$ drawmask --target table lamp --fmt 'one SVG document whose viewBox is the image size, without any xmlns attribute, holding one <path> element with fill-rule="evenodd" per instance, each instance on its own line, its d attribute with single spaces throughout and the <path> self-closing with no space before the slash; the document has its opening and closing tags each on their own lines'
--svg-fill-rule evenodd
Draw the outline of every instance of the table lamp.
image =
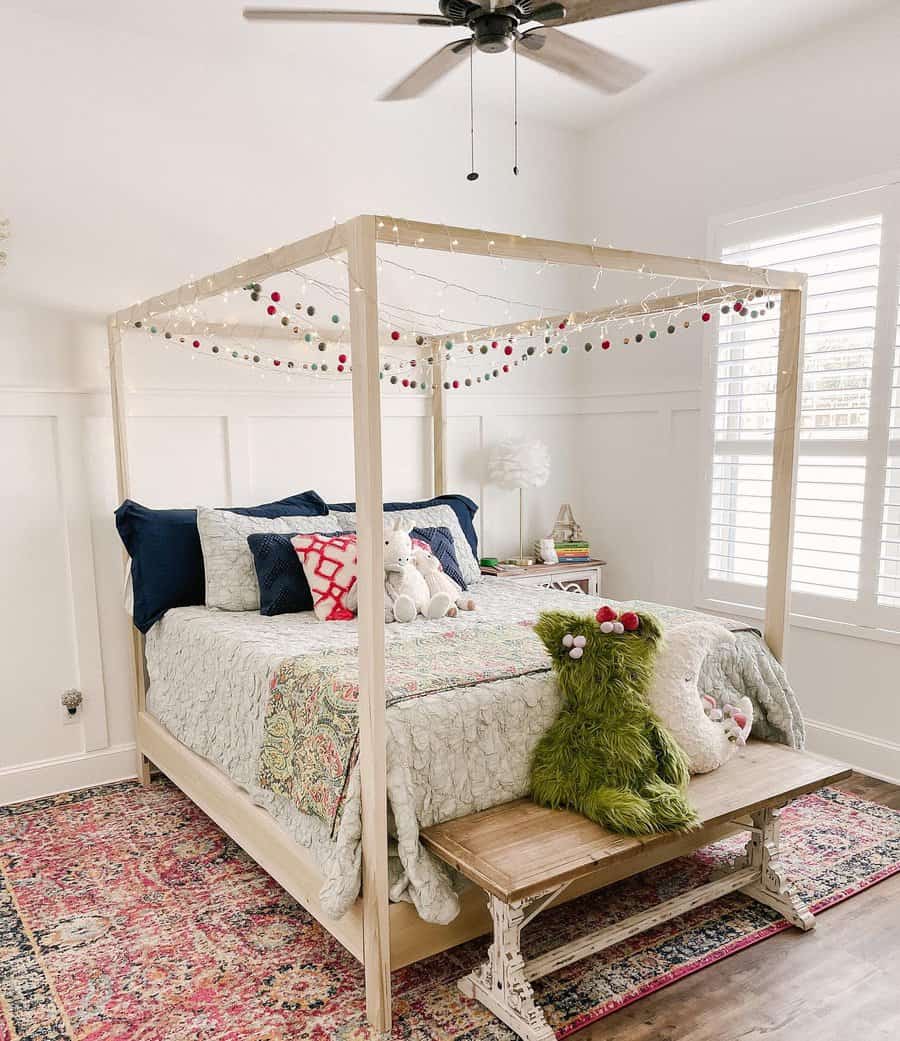
<svg viewBox="0 0 900 1041">
<path fill-rule="evenodd" d="M 550 451 L 544 443 L 536 440 L 505 440 L 495 445 L 489 454 L 488 471 L 490 480 L 499 487 L 519 490 L 519 557 L 510 562 L 526 566 L 534 561 L 525 556 L 525 513 L 526 509 L 525 490 L 545 485 L 550 475 Z"/>
</svg>

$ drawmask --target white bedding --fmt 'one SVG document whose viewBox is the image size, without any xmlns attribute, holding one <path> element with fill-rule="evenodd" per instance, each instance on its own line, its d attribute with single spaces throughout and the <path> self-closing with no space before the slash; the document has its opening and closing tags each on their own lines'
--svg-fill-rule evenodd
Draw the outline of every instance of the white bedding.
<svg viewBox="0 0 900 1041">
<path fill-rule="evenodd" d="M 256 780 L 270 677 L 282 659 L 327 648 L 356 646 L 356 622 L 319 622 L 311 612 L 266 618 L 254 612 L 217 612 L 200 606 L 171 610 L 147 635 L 147 657 L 150 680 L 147 709 L 181 742 L 219 767 L 309 850 L 324 874 L 323 904 L 337 917 L 351 905 L 359 891 L 360 821 L 358 770 L 352 774 L 340 826 L 333 840 L 325 823 L 300 812 L 291 801 L 260 788 Z M 425 919 L 442 923 L 453 919 L 459 907 L 446 873 L 418 843 L 418 828 L 517 798 L 528 791 L 528 765 L 534 745 L 558 713 L 558 694 L 552 673 L 538 673 L 425 696 L 391 706 L 387 713 L 388 798 L 392 815 L 391 898 L 411 900 Z M 449 620 L 413 622 L 418 634 L 471 626 L 533 620 L 546 608 L 593 610 L 602 602 L 590 597 L 522 585 L 508 579 L 486 579 L 471 588 L 479 610 Z M 787 708 L 781 720 L 769 713 L 791 744 L 802 740 Z M 386 640 L 409 638 L 409 626 L 387 625 Z"/>
</svg>

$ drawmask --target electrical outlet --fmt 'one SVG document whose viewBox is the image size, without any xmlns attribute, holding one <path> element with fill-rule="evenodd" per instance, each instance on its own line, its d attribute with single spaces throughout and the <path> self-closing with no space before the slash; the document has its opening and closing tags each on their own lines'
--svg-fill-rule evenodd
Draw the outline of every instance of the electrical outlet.
<svg viewBox="0 0 900 1041">
<path fill-rule="evenodd" d="M 80 691 L 73 689 L 65 691 L 61 697 L 63 724 L 67 726 L 80 724 L 82 716 L 83 696 Z"/>
</svg>

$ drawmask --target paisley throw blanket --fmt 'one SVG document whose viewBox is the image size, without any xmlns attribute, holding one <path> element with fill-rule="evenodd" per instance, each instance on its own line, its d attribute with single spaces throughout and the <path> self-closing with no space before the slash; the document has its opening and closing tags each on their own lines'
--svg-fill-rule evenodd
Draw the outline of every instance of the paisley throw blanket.
<svg viewBox="0 0 900 1041">
<path fill-rule="evenodd" d="M 290 800 L 304 813 L 315 815 L 330 825 L 333 835 L 342 813 L 347 784 L 358 755 L 358 655 L 355 648 L 333 650 L 283 661 L 272 676 L 259 763 L 259 785 Z M 391 642 L 386 648 L 385 695 L 387 707 L 409 699 L 511 677 L 549 671 L 551 659 L 529 626 L 480 626 L 473 630 L 455 631 Z"/>
</svg>

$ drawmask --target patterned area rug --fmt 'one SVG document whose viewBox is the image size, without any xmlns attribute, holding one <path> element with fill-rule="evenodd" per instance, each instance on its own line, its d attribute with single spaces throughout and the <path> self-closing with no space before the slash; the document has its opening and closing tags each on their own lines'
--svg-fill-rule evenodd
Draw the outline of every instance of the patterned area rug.
<svg viewBox="0 0 900 1041">
<path fill-rule="evenodd" d="M 163 780 L 147 791 L 127 783 L 0 809 L 0 1041 L 207 1041 L 363 1041 L 371 1036 L 363 1021 L 363 974 L 354 960 L 185 797 Z M 535 992 L 560 1038 L 638 998 L 787 927 L 773 911 L 734 894 L 540 981 Z M 788 870 L 814 911 L 820 911 L 900 871 L 900 813 L 826 788 L 797 802 L 784 813 L 782 830 Z M 454 982 L 481 958 L 486 942 L 479 939 L 394 974 L 395 1037 L 416 1041 L 510 1041 L 514 1036 L 485 1010 L 460 996 Z M 541 915 L 537 950 L 656 903 L 706 879 L 711 869 L 740 847 L 731 840 Z"/>
</svg>

